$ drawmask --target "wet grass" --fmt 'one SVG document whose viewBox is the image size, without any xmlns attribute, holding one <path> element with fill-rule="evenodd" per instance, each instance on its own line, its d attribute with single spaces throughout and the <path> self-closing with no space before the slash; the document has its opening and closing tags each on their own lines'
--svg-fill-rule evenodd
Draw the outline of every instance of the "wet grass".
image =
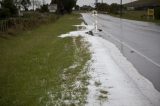
<svg viewBox="0 0 160 106">
<path fill-rule="evenodd" d="M 132 20 L 143 21 L 148 22 L 152 22 L 158 24 L 160 24 L 160 20 L 156 20 L 155 18 L 155 20 L 151 19 L 147 19 L 147 11 L 125 11 L 125 13 L 123 13 L 122 18 Z M 109 15 L 114 16 L 120 18 L 120 15 L 118 14 L 119 15 L 111 14 Z"/>
<path fill-rule="evenodd" d="M 108 91 L 102 90 L 100 90 L 100 93 L 104 94 L 108 94 Z"/>
<path fill-rule="evenodd" d="M 101 84 L 101 82 L 99 81 L 95 81 L 95 83 L 94 83 L 96 87 L 100 86 Z"/>
<path fill-rule="evenodd" d="M 103 94 L 99 95 L 98 100 L 103 101 L 104 101 L 108 99 L 107 95 L 101 95 Z"/>
<path fill-rule="evenodd" d="M 87 49 L 84 45 L 82 45 L 86 43 L 81 41 L 82 38 L 76 38 L 74 43 L 72 38 L 66 38 L 62 39 L 57 37 L 61 34 L 68 32 L 75 29 L 72 25 L 78 24 L 82 21 L 78 19 L 80 15 L 73 14 L 71 15 L 66 15 L 60 18 L 57 22 L 48 24 L 49 25 L 44 25 L 36 29 L 19 34 L 15 36 L 11 36 L 6 39 L 0 37 L 0 106 L 46 106 L 58 104 L 64 106 L 69 102 L 70 105 L 80 104 L 85 103 L 85 98 L 87 91 L 86 84 L 81 83 L 83 79 L 87 84 L 87 67 L 88 66 L 84 67 L 86 63 L 90 58 L 90 54 Z M 75 62 L 79 63 L 75 68 L 68 68 L 76 63 Z M 80 82 L 80 86 L 76 86 L 76 82 Z M 74 46 L 76 42 L 76 47 Z M 78 47 L 78 51 L 76 50 Z"/>
<path fill-rule="evenodd" d="M 108 98 L 108 91 L 102 89 L 98 92 L 100 92 L 100 94 L 98 98 L 98 100 L 102 101 L 106 101 Z"/>
</svg>

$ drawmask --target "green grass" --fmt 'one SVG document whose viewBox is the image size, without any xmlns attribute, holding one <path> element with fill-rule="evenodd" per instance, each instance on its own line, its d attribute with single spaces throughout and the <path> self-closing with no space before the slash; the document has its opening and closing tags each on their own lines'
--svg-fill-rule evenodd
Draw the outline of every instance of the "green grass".
<svg viewBox="0 0 160 106">
<path fill-rule="evenodd" d="M 147 11 L 125 11 L 127 12 L 123 14 L 123 17 L 128 19 L 139 20 L 145 20 L 141 18 L 143 17 L 142 16 L 147 14 Z"/>
<path fill-rule="evenodd" d="M 82 21 L 78 19 L 81 16 L 74 14 L 71 15 L 66 15 L 60 18 L 57 22 L 44 25 L 36 29 L 19 34 L 15 36 L 10 36 L 6 38 L 0 38 L 0 106 L 44 106 L 55 105 L 55 103 L 59 103 L 65 105 L 62 99 L 69 97 L 68 98 L 72 99 L 71 95 L 67 96 L 67 94 L 75 87 L 71 85 L 74 85 L 75 81 L 83 81 L 83 77 L 87 77 L 87 73 L 84 69 L 84 66 L 89 59 L 90 55 L 86 48 L 83 44 L 80 38 L 75 38 L 75 44 L 72 38 L 58 38 L 59 35 L 70 31 L 76 29 L 71 25 L 78 24 Z M 77 88 L 79 92 L 82 90 L 76 100 L 80 100 L 80 103 L 84 102 L 84 98 L 86 94 L 87 90 L 83 91 L 85 87 L 84 85 L 82 88 Z M 75 61 L 80 63 L 77 67 L 73 68 L 67 68 L 76 62 Z M 61 78 L 65 74 L 66 79 Z M 62 94 L 66 94 L 66 95 L 62 98 Z M 62 85 L 68 86 L 63 88 Z M 76 43 L 76 48 L 74 47 Z M 79 78 L 76 77 L 83 76 Z M 75 50 L 78 48 L 78 51 Z"/>
<path fill-rule="evenodd" d="M 160 0 L 136 0 L 138 1 L 133 1 L 133 5 L 134 3 L 138 4 L 151 3 L 156 3 L 160 4 Z"/>
<path fill-rule="evenodd" d="M 152 22 L 158 24 L 160 24 L 160 20 L 156 20 L 155 18 L 155 20 L 151 19 L 147 19 L 147 11 L 125 11 L 125 13 L 123 13 L 122 18 L 132 20 L 143 21 L 148 22 Z M 120 15 L 110 14 L 112 16 L 121 18 L 120 17 Z M 143 16 L 144 16 L 144 17 L 143 18 Z"/>
</svg>

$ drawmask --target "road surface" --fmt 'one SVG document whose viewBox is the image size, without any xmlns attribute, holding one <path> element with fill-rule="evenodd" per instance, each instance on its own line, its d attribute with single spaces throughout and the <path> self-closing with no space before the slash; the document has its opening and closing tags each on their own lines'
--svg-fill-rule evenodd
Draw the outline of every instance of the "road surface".
<svg viewBox="0 0 160 106">
<path fill-rule="evenodd" d="M 142 22 L 129 20 L 116 18 L 108 15 L 98 14 L 97 18 L 98 24 L 98 28 L 103 30 L 101 31 L 103 32 L 99 32 L 98 35 L 116 44 L 119 49 L 121 49 L 123 54 L 127 57 L 127 59 L 131 61 L 133 65 L 137 68 L 140 73 L 152 82 L 156 89 L 160 91 L 160 43 L 160 26 L 152 23 Z M 87 24 L 93 24 L 95 21 L 95 17 L 92 16 L 92 14 L 87 13 L 83 13 L 85 14 L 82 14 L 84 19 Z"/>
</svg>

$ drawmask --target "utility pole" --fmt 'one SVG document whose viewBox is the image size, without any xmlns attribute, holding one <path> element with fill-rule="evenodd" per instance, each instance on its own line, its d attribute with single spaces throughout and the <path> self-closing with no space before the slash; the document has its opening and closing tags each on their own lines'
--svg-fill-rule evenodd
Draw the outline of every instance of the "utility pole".
<svg viewBox="0 0 160 106">
<path fill-rule="evenodd" d="M 33 12 L 34 10 L 35 0 L 33 0 Z"/>
<path fill-rule="evenodd" d="M 95 6 L 98 2 L 98 0 L 95 0 Z"/>
<path fill-rule="evenodd" d="M 123 43 L 124 45 L 123 40 L 124 42 L 123 38 L 124 40 L 123 31 L 123 27 L 122 14 L 122 8 L 123 10 L 122 5 L 122 0 L 120 0 L 120 32 L 122 36 L 121 43 L 121 49 L 120 49 L 123 55 Z"/>
<path fill-rule="evenodd" d="M 43 5 L 45 5 L 45 0 L 43 0 Z"/>
<path fill-rule="evenodd" d="M 122 17 L 122 0 L 120 0 L 120 17 Z"/>
</svg>

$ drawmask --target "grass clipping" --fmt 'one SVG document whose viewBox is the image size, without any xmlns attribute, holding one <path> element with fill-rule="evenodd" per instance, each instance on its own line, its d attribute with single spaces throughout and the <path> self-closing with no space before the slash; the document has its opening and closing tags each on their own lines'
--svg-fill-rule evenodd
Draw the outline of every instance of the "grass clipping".
<svg viewBox="0 0 160 106">
<path fill-rule="evenodd" d="M 73 64 L 66 68 L 64 68 L 62 74 L 60 75 L 62 82 L 58 92 L 51 90 L 47 92 L 46 97 L 43 97 L 39 99 L 41 100 L 39 101 L 44 102 L 43 100 L 48 100 L 46 101 L 45 102 L 46 106 L 54 105 L 61 106 L 80 106 L 85 104 L 86 102 L 88 92 L 88 88 L 87 87 L 89 83 L 89 76 L 88 72 L 89 68 L 90 65 L 88 60 L 90 60 L 90 53 L 88 49 L 89 45 L 88 43 L 84 41 L 82 37 L 75 37 L 71 39 L 73 39 L 74 53 L 74 60 Z"/>
</svg>

